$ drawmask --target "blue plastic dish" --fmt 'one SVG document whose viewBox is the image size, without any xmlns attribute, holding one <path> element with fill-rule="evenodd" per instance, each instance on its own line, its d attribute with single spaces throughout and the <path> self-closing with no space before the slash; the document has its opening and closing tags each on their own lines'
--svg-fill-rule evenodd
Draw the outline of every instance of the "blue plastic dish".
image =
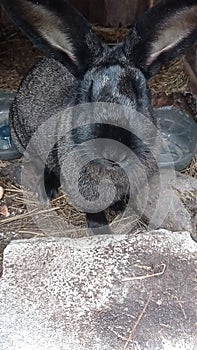
<svg viewBox="0 0 197 350">
<path fill-rule="evenodd" d="M 190 163 L 195 155 L 197 151 L 197 124 L 193 118 L 184 112 L 172 106 L 168 107 L 164 107 L 157 109 L 155 109 L 155 113 L 159 120 L 162 134 L 164 140 L 167 144 L 169 151 L 164 147 L 161 152 L 159 165 L 162 167 L 168 167 L 173 165 L 178 172 L 186 168 Z"/>
<path fill-rule="evenodd" d="M 11 140 L 10 130 L 8 117 L 9 113 L 9 109 L 12 102 L 15 96 L 15 93 L 0 91 L 0 159 L 3 160 L 11 160 L 19 158 L 21 155 L 14 145 Z"/>
</svg>

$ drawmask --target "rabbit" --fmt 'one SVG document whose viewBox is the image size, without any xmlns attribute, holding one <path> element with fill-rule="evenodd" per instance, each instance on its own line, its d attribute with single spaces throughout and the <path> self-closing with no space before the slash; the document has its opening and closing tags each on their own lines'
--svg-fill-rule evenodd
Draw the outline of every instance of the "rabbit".
<svg viewBox="0 0 197 350">
<path fill-rule="evenodd" d="M 127 107 L 139 112 L 158 129 L 158 120 L 152 110 L 150 92 L 148 86 L 148 79 L 155 75 L 164 63 L 168 62 L 185 53 L 196 43 L 197 27 L 197 0 L 162 0 L 154 7 L 145 12 L 130 30 L 128 36 L 115 47 L 110 47 L 97 36 L 86 19 L 65 0 L 0 0 L 3 6 L 12 20 L 26 34 L 28 38 L 44 52 L 46 56 L 34 65 L 23 80 L 10 110 L 10 122 L 13 141 L 21 153 L 25 152 L 33 135 L 37 132 L 39 126 L 46 122 L 54 115 L 59 113 L 60 117 L 55 125 L 50 125 L 50 130 L 46 130 L 50 139 L 61 127 L 59 121 L 63 112 L 69 108 L 78 106 L 89 105 L 90 111 L 94 104 L 114 106 Z M 146 169 L 147 179 L 158 171 L 156 157 L 148 146 L 141 142 L 134 132 L 127 132 L 127 130 L 143 129 L 138 123 L 137 118 L 117 115 L 108 117 L 106 112 L 101 119 L 102 123 L 95 123 L 91 118 L 91 112 L 80 120 L 81 116 L 74 112 L 73 116 L 63 123 L 66 137 L 59 139 L 45 161 L 37 156 L 38 150 L 43 145 L 38 140 L 29 152 L 35 160 L 36 174 L 36 190 L 41 198 L 45 200 L 54 198 L 64 178 L 65 192 L 72 192 L 67 186 L 70 179 L 64 175 L 64 170 L 61 166 L 69 150 L 77 145 L 83 145 L 87 140 L 108 138 L 122 143 L 134 153 Z M 80 194 L 91 202 L 99 197 L 98 186 L 101 179 L 106 178 L 111 180 L 115 185 L 116 193 L 113 201 L 109 207 L 117 213 L 123 211 L 129 200 L 130 190 L 133 194 L 133 202 L 136 195 L 142 188 L 140 174 L 140 167 L 122 151 L 118 156 L 120 161 L 114 162 L 104 156 L 105 148 L 100 152 L 102 157 L 97 157 L 97 152 L 91 147 L 83 152 L 90 151 L 91 157 L 87 167 L 82 168 L 78 181 Z M 95 212 L 86 212 L 88 227 L 92 229 L 94 233 L 103 233 L 108 225 L 106 210 L 102 210 Z M 147 139 L 156 138 L 156 134 L 145 126 L 142 131 Z M 106 185 L 106 200 L 110 193 Z M 134 174 L 132 180 L 128 177 L 130 173 Z M 122 171 L 126 166 L 127 172 Z M 79 122 L 75 128 L 75 121 Z"/>
</svg>

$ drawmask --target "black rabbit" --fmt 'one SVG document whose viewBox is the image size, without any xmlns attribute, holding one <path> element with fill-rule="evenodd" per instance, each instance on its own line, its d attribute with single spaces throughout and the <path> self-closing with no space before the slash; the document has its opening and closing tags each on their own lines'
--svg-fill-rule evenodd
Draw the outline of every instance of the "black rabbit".
<svg viewBox="0 0 197 350">
<path fill-rule="evenodd" d="M 186 52 L 196 42 L 197 28 L 197 0 L 163 0 L 155 7 L 147 11 L 135 25 L 122 43 L 113 48 L 109 47 L 98 38 L 84 18 L 64 0 L 1 0 L 2 4 L 11 18 L 16 24 L 48 57 L 43 59 L 34 66 L 23 81 L 10 111 L 10 121 L 14 143 L 23 154 L 33 135 L 43 123 L 48 121 L 53 115 L 64 112 L 68 107 L 91 103 L 108 104 L 126 106 L 142 114 L 157 127 L 157 121 L 152 111 L 147 80 L 156 73 L 163 64 Z M 70 147 L 84 144 L 87 140 L 98 139 L 110 139 L 120 142 L 133 151 L 145 168 L 148 179 L 157 169 L 156 160 L 148 146 L 137 137 L 135 132 L 126 130 L 138 128 L 138 120 L 122 116 L 115 118 L 115 126 L 112 118 L 105 115 L 101 118 L 104 123 L 96 123 L 89 112 L 86 119 L 82 118 L 81 123 L 78 127 L 72 127 L 73 118 L 81 118 L 76 112 L 67 124 L 63 123 L 68 139 L 60 137 L 47 159 L 44 166 L 44 175 L 45 189 L 42 182 L 43 176 L 42 159 L 36 159 L 37 168 L 37 190 L 43 198 L 46 189 L 47 197 L 54 198 L 61 183 L 60 176 L 64 177 L 61 165 Z M 94 201 L 98 196 L 98 186 L 101 179 L 106 177 L 115 183 L 116 193 L 113 203 L 109 207 L 117 212 L 123 210 L 128 200 L 130 189 L 133 194 L 141 188 L 140 170 L 134 163 L 129 160 L 129 155 L 123 155 L 119 162 L 114 162 L 104 156 L 99 158 L 94 150 L 90 148 L 89 152 L 95 155 L 86 167 L 81 170 L 78 183 L 81 194 L 90 201 Z M 88 226 L 94 230 L 107 224 L 105 210 L 94 213 L 87 213 Z M 132 182 L 121 168 L 121 162 L 135 175 Z M 45 130 L 49 137 L 60 127 L 58 118 L 57 125 L 50 125 L 50 130 Z M 156 136 L 144 127 L 143 133 L 148 140 Z M 39 140 L 35 152 L 35 159 L 40 147 Z M 65 184 L 71 180 L 65 177 Z M 106 186 L 106 199 L 108 195 Z"/>
</svg>

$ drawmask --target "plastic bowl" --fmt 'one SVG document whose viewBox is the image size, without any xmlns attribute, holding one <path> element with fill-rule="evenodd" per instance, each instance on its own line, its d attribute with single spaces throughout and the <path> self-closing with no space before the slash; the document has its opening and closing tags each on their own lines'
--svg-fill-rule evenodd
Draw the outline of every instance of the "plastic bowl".
<svg viewBox="0 0 197 350">
<path fill-rule="evenodd" d="M 169 107 L 164 107 L 154 110 L 157 117 L 158 117 L 160 124 L 162 136 L 168 147 L 168 152 L 166 147 L 163 147 L 160 157 L 159 165 L 162 167 L 168 167 L 173 165 L 178 172 L 184 169 L 189 165 L 197 151 L 197 124 L 192 117 L 177 108 L 171 106 Z"/>
<path fill-rule="evenodd" d="M 21 155 L 14 145 L 11 140 L 10 130 L 9 123 L 8 114 L 9 116 L 9 109 L 12 102 L 15 96 L 15 93 L 0 91 L 0 159 L 3 160 L 11 160 L 19 158 Z"/>
</svg>

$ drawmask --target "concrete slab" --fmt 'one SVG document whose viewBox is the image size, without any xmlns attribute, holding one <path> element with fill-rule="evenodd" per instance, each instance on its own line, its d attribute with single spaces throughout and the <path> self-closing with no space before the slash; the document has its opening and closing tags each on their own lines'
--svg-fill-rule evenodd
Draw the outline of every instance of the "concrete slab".
<svg viewBox="0 0 197 350">
<path fill-rule="evenodd" d="M 174 233 L 161 230 L 148 233 L 144 233 L 133 236 L 111 236 L 93 237 L 81 239 L 37 239 L 12 242 L 5 250 L 4 255 L 3 275 L 0 281 L 0 350 L 7 350 L 138 350 L 142 349 L 153 350 L 197 350 L 197 245 L 190 237 L 189 233 Z"/>
</svg>

